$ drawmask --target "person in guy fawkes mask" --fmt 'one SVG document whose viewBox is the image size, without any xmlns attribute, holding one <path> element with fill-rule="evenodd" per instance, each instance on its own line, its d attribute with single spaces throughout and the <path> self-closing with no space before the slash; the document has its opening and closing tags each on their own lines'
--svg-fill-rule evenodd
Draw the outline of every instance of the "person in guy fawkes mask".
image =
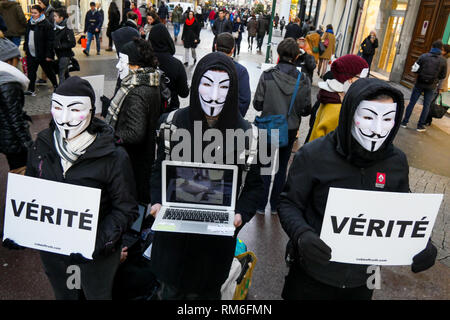
<svg viewBox="0 0 450 320">
<path fill-rule="evenodd" d="M 151 259 L 153 272 L 162 284 L 159 294 L 159 299 L 221 299 L 220 288 L 228 276 L 234 254 L 237 233 L 240 227 L 251 219 L 256 209 L 256 204 L 263 187 L 257 164 L 252 164 L 245 179 L 244 187 L 241 194 L 236 201 L 234 226 L 238 228 L 234 237 L 216 236 L 191 234 L 156 232 L 152 248 Z M 172 112 L 173 118 L 169 123 L 175 127 L 189 130 L 191 138 L 191 161 L 195 160 L 194 145 L 202 145 L 202 150 L 212 142 L 206 141 L 196 141 L 194 134 L 194 125 L 201 123 L 203 133 L 209 128 L 214 128 L 220 130 L 224 137 L 223 154 L 223 164 L 231 164 L 225 161 L 227 153 L 233 153 L 233 158 L 238 167 L 238 187 L 243 184 L 242 171 L 246 165 L 236 163 L 237 156 L 243 150 L 237 150 L 236 144 L 232 150 L 227 150 L 225 140 L 225 129 L 251 129 L 250 123 L 243 119 L 238 109 L 238 86 L 236 69 L 232 60 L 222 52 L 215 52 L 207 55 L 199 61 L 193 75 L 190 96 L 190 106 Z M 161 163 L 165 158 L 163 134 L 161 129 L 158 147 L 158 156 L 153 168 L 151 184 L 151 195 L 152 203 L 151 214 L 156 217 L 161 207 Z M 167 119 L 172 113 L 162 115 L 161 121 L 163 125 L 167 124 Z M 176 142 L 170 142 L 171 150 Z"/>
<path fill-rule="evenodd" d="M 290 261 L 290 269 L 285 281 L 282 297 L 286 299 L 371 299 L 373 291 L 367 288 L 366 283 L 369 276 L 367 272 L 368 265 L 362 265 L 331 262 L 331 249 L 319 236 L 323 221 L 328 194 L 330 187 L 355 189 L 373 191 L 409 192 L 408 163 L 405 154 L 392 144 L 399 128 L 404 108 L 404 102 L 402 93 L 379 79 L 359 79 L 352 84 L 343 101 L 337 129 L 326 136 L 304 145 L 296 154 L 290 169 L 286 186 L 282 194 L 279 209 L 280 223 L 290 239 L 286 251 L 287 261 Z M 413 258 L 412 271 L 418 272 L 428 269 L 434 264 L 437 252 L 430 240 L 427 247 Z M 386 175 L 384 188 L 375 182 L 380 171 Z"/>
<path fill-rule="evenodd" d="M 101 120 L 94 117 L 95 94 L 89 82 L 76 76 L 68 78 L 64 83 L 60 85 L 52 96 L 51 111 L 53 118 L 48 128 L 40 132 L 28 154 L 26 175 L 48 180 L 101 189 L 101 194 L 96 242 L 92 260 L 88 260 L 79 253 L 73 253 L 69 256 L 40 251 L 43 266 L 53 288 L 56 299 L 80 299 L 83 295 L 87 299 L 111 299 L 111 295 L 114 276 L 119 265 L 121 237 L 138 215 L 138 210 L 135 198 L 135 184 L 130 162 L 126 151 L 121 147 L 115 146 L 113 129 Z M 71 265 L 79 265 L 81 272 L 81 291 L 67 288 L 67 268 Z M 14 250 L 22 248 L 12 239 L 5 239 L 3 245 Z"/>
</svg>

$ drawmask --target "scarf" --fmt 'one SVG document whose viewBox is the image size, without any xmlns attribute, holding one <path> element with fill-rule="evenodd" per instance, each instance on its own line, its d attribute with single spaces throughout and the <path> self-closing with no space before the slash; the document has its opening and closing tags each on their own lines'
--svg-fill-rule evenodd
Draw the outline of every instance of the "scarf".
<svg viewBox="0 0 450 320">
<path fill-rule="evenodd" d="M 193 18 L 189 20 L 188 17 L 185 22 L 186 24 L 186 25 L 190 26 L 194 23 L 195 19 L 194 16 Z"/>
<path fill-rule="evenodd" d="M 31 25 L 35 25 L 45 20 L 46 16 L 45 18 L 45 14 L 41 14 L 41 16 L 36 20 L 35 21 L 32 17 L 30 20 Z"/>
<path fill-rule="evenodd" d="M 441 49 L 435 48 L 431 48 L 430 53 L 434 53 L 440 55 L 442 54 Z"/>
<path fill-rule="evenodd" d="M 143 85 L 150 86 L 159 86 L 161 73 L 159 71 L 152 68 L 146 68 L 140 68 L 136 70 L 130 70 L 129 75 L 124 78 L 121 82 L 121 87 L 117 91 L 114 97 L 111 101 L 107 114 L 105 118 L 105 122 L 109 124 L 114 128 L 116 124 L 123 102 L 130 90 L 137 86 Z"/>
<path fill-rule="evenodd" d="M 69 140 L 64 139 L 61 135 L 58 129 L 55 129 L 53 134 L 56 150 L 61 159 L 61 163 L 63 168 L 63 176 L 66 172 L 72 165 L 81 155 L 85 153 L 86 149 L 95 141 L 96 135 L 91 134 L 86 130 L 77 136 Z"/>
<path fill-rule="evenodd" d="M 327 103 L 334 104 L 341 104 L 341 102 L 339 94 L 336 92 L 331 92 L 321 89 L 320 89 L 317 96 L 318 101 L 323 104 L 329 104 Z"/>
</svg>

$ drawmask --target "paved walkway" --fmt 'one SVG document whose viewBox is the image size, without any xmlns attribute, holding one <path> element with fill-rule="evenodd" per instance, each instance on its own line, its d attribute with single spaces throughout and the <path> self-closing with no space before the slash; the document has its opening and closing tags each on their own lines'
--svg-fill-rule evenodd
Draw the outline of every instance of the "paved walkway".
<svg viewBox="0 0 450 320">
<path fill-rule="evenodd" d="M 445 129 L 450 122 L 450 117 L 434 121 L 432 126 L 423 134 L 411 129 L 401 129 L 394 143 L 407 154 L 410 167 L 410 186 L 412 192 L 443 193 L 444 197 L 431 239 L 439 248 L 439 256 L 436 265 L 428 271 L 418 274 L 413 274 L 408 267 L 382 267 L 382 289 L 375 292 L 374 299 L 449 299 L 450 259 L 449 219 L 450 215 L 450 145 L 449 132 Z M 278 216 L 266 215 L 257 215 L 244 227 L 239 236 L 256 255 L 258 259 L 254 273 L 249 299 L 279 299 L 287 270 L 284 261 L 284 250 L 287 238 L 278 221 Z M 27 250 L 18 252 L 10 251 L 0 247 L 0 299 L 53 299 L 52 290 L 42 269 L 37 251 Z M 76 52 L 82 71 L 72 74 L 83 76 L 101 74 L 105 74 L 105 95 L 111 98 L 117 77 L 115 53 L 102 52 L 102 56 L 85 57 L 77 47 Z M 38 86 L 38 97 L 26 97 L 26 111 L 33 116 L 32 132 L 34 136 L 49 124 L 50 116 L 50 90 L 45 86 Z M 249 53 L 247 49 L 247 42 L 244 36 L 241 47 L 241 54 L 236 59 L 248 68 L 253 94 L 261 72 L 260 65 L 265 61 L 265 54 Z M 0 230 L 3 230 L 3 216 L 7 169 L 6 159 L 0 154 Z M 211 51 L 212 35 L 209 29 L 202 29 L 202 41 L 197 51 L 199 59 Z M 301 147 L 308 130 L 308 118 L 304 118 L 300 128 L 300 135 L 296 148 Z M 410 123 L 415 124 L 418 119 L 421 107 L 417 106 Z M 183 59 L 184 49 L 179 41 L 176 47 L 177 51 L 176 55 Z M 317 78 L 314 77 L 312 92 L 314 101 L 317 91 Z M 252 121 L 257 112 L 251 107 L 246 117 Z M 409 99 L 410 91 L 402 86 L 394 84 L 405 93 L 405 100 Z M 190 80 L 195 67 L 189 65 L 187 71 Z M 181 106 L 188 105 L 189 99 L 181 99 Z M 282 39 L 276 36 L 273 41 L 279 43 Z"/>
</svg>

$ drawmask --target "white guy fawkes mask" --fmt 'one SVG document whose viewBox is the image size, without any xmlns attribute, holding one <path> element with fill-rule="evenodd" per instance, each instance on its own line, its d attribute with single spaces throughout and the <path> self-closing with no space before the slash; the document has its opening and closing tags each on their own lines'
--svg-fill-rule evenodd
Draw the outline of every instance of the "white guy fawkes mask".
<svg viewBox="0 0 450 320">
<path fill-rule="evenodd" d="M 352 135 L 363 148 L 371 152 L 377 151 L 381 146 L 388 136 L 395 123 L 395 119 L 397 106 L 396 103 L 383 103 L 375 101 L 371 101 L 363 100 L 356 109 L 351 131 Z"/>
<path fill-rule="evenodd" d="M 229 76 L 227 72 L 224 72 L 208 70 L 208 71 L 204 73 L 200 81 L 199 90 L 199 95 L 201 106 L 206 115 L 211 116 L 217 116 L 222 110 L 229 90 L 230 82 Z"/>
<path fill-rule="evenodd" d="M 121 53 L 119 53 L 119 60 L 116 66 L 116 67 L 118 70 L 120 79 L 122 80 L 123 79 L 129 74 L 129 59 L 128 55 Z"/>
<path fill-rule="evenodd" d="M 51 113 L 58 129 L 63 137 L 68 140 L 77 136 L 85 130 L 90 124 L 92 115 L 91 112 L 92 108 L 91 99 L 86 96 L 64 96 L 54 93 L 53 92 Z"/>
</svg>

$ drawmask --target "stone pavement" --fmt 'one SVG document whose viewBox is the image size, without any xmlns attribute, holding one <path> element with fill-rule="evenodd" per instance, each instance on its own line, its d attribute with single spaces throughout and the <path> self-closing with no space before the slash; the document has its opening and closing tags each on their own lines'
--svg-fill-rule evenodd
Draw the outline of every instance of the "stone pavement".
<svg viewBox="0 0 450 320">
<path fill-rule="evenodd" d="M 450 117 L 434 120 L 432 126 L 423 134 L 410 129 L 401 129 L 394 143 L 407 154 L 410 167 L 410 187 L 412 192 L 443 193 L 444 197 L 432 235 L 432 240 L 439 249 L 439 256 L 435 266 L 423 273 L 413 274 L 408 266 L 400 267 L 383 267 L 381 276 L 382 282 L 381 289 L 374 292 L 374 299 L 449 299 L 450 259 L 449 247 L 450 185 L 450 145 L 449 132 L 444 130 L 450 121 Z M 284 251 L 287 238 L 278 221 L 278 217 L 266 212 L 266 215 L 257 215 L 244 227 L 239 236 L 258 257 L 254 273 L 249 299 L 281 299 L 281 292 L 287 270 L 284 261 Z M 18 252 L 10 251 L 0 247 L 0 299 L 53 299 L 53 293 L 41 266 L 37 251 L 27 250 Z M 101 56 L 85 57 L 77 46 L 76 55 L 82 71 L 71 74 L 83 76 L 101 74 L 105 74 L 105 95 L 112 96 L 117 74 L 115 67 L 117 62 L 115 53 L 102 52 Z M 39 91 L 37 97 L 26 97 L 26 110 L 33 118 L 31 129 L 33 136 L 48 125 L 50 118 L 50 90 L 45 86 L 37 86 Z M 253 95 L 261 72 L 260 65 L 265 61 L 265 53 L 248 53 L 246 37 L 244 36 L 238 61 L 248 68 Z M 0 154 L 0 230 L 3 230 L 4 197 L 6 186 L 7 164 L 4 156 Z M 202 29 L 202 41 L 197 49 L 198 60 L 211 51 L 212 35 L 209 29 Z M 308 118 L 304 118 L 300 127 L 300 135 L 294 151 L 302 145 L 308 130 Z M 416 106 L 410 124 L 415 124 L 418 119 L 421 107 Z M 398 84 L 392 84 L 404 92 L 405 100 L 409 99 L 410 90 Z M 176 46 L 177 56 L 183 59 L 184 49 L 179 41 Z M 251 121 L 257 113 L 251 106 L 245 118 Z M 312 92 L 313 101 L 317 92 L 317 76 L 314 77 Z M 190 80 L 195 67 L 190 64 L 186 69 Z M 282 40 L 276 30 L 273 42 L 278 43 Z M 189 98 L 181 99 L 181 106 L 188 106 Z"/>
</svg>

